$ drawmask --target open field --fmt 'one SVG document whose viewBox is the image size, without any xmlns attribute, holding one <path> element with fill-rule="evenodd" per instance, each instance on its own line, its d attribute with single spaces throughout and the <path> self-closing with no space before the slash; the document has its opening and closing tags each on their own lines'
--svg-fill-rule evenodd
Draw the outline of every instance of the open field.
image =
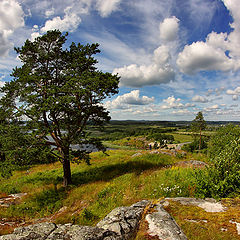
<svg viewBox="0 0 240 240">
<path fill-rule="evenodd" d="M 193 138 L 191 134 L 184 134 L 176 132 L 176 133 L 174 132 L 170 134 L 173 135 L 176 142 L 182 143 L 186 142 L 190 142 L 193 141 Z"/>
</svg>

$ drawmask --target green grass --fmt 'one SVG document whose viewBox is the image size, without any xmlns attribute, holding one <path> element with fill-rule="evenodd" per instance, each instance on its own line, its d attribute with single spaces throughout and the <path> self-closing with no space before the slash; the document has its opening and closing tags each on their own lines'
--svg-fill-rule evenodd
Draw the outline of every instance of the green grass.
<svg viewBox="0 0 240 240">
<path fill-rule="evenodd" d="M 114 149 L 127 150 L 136 150 L 136 149 L 135 147 L 127 146 L 122 145 L 114 144 L 110 141 L 103 141 L 103 145 L 108 148 Z"/>
<path fill-rule="evenodd" d="M 24 192 L 28 193 L 23 202 L 12 206 L 8 209 L 0 209 L 0 215 L 11 218 L 16 217 L 28 219 L 47 216 L 56 212 L 63 206 L 73 206 L 69 212 L 69 216 L 65 216 L 63 221 L 76 222 L 80 224 L 94 224 L 108 212 L 115 207 L 122 205 L 127 205 L 144 198 L 148 198 L 156 199 L 163 196 L 189 196 L 189 183 L 188 178 L 192 177 L 190 169 L 174 169 L 166 168 L 178 160 L 166 155 L 159 155 L 149 154 L 144 151 L 142 156 L 136 157 L 131 156 L 137 151 L 129 150 L 108 151 L 109 157 L 102 153 L 95 153 L 91 154 L 92 160 L 90 167 L 83 163 L 79 164 L 72 164 L 72 173 L 73 185 L 66 189 L 62 188 L 62 168 L 60 163 L 37 166 L 30 169 L 29 171 L 15 172 L 11 178 L 6 180 L 1 179 L 0 193 L 10 194 L 11 193 Z M 73 218 L 75 211 L 81 212 L 78 216 Z M 61 216 L 55 220 L 61 222 Z M 171 191 L 166 190 L 169 185 Z"/>
<path fill-rule="evenodd" d="M 136 157 L 131 157 L 138 151 L 132 150 L 114 150 L 107 152 L 109 156 L 99 152 L 91 154 L 92 159 L 90 167 L 84 163 L 76 164 L 72 164 L 72 176 L 74 184 L 65 189 L 62 186 L 62 167 L 60 163 L 48 164 L 33 167 L 28 171 L 14 172 L 13 176 L 9 179 L 1 179 L 0 191 L 0 195 L 19 192 L 24 192 L 29 193 L 20 202 L 8 208 L 0 208 L 0 218 L 4 218 L 10 221 L 23 220 L 30 224 L 35 218 L 50 217 L 56 223 L 71 223 L 83 225 L 94 225 L 107 214 L 116 207 L 130 205 L 143 199 L 157 200 L 166 197 L 195 197 L 196 182 L 194 176 L 194 170 L 191 168 L 180 168 L 173 165 L 180 160 L 167 155 L 157 154 L 151 154 L 147 151 L 140 151 L 143 155 Z M 191 237 L 191 226 L 185 226 L 181 218 L 176 218 L 182 225 L 187 235 Z M 183 160 L 188 160 L 193 158 L 206 161 L 201 154 L 189 155 Z M 176 212 L 174 208 L 168 209 L 174 214 L 180 211 L 176 206 Z M 8 233 L 5 228 L 1 233 Z"/>
<path fill-rule="evenodd" d="M 181 143 L 188 142 L 192 142 L 193 140 L 193 139 L 192 135 L 188 134 L 180 134 L 176 132 L 177 133 L 171 133 L 172 136 L 173 134 L 175 141 L 177 141 Z"/>
</svg>

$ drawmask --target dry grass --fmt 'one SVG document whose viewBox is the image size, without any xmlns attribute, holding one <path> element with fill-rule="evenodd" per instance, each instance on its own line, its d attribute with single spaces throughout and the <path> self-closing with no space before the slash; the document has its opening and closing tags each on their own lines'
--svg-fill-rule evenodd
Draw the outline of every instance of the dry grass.
<svg viewBox="0 0 240 240">
<path fill-rule="evenodd" d="M 190 206 L 182 205 L 178 202 L 170 201 L 170 205 L 165 208 L 175 219 L 182 229 L 187 236 L 189 240 L 235 240 L 240 239 L 239 235 L 237 233 L 236 225 L 229 222 L 231 220 L 240 220 L 240 199 L 232 199 L 230 200 L 222 200 L 223 204 L 229 208 L 224 212 L 212 213 L 206 212 L 202 209 L 198 207 L 194 206 Z"/>
</svg>

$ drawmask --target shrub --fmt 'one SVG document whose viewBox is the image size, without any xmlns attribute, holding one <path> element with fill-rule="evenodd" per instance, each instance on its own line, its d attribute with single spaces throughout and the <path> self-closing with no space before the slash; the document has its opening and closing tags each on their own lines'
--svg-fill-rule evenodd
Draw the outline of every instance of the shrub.
<svg viewBox="0 0 240 240">
<path fill-rule="evenodd" d="M 219 128 L 216 134 L 210 139 L 209 144 L 208 151 L 209 149 L 209 157 L 212 158 L 216 157 L 225 147 L 226 145 L 234 139 L 238 139 L 240 135 L 240 128 L 239 126 L 235 126 L 231 124 L 227 125 L 227 126 Z"/>
<path fill-rule="evenodd" d="M 183 145 L 182 150 L 189 152 L 193 152 L 197 150 L 199 150 L 199 141 L 197 140 L 195 140 L 191 143 Z M 205 149 L 207 148 L 207 144 L 206 140 L 202 139 L 201 144 L 201 149 Z"/>
<path fill-rule="evenodd" d="M 219 130 L 219 132 L 211 139 L 210 156 L 211 156 L 210 161 L 211 165 L 205 170 L 200 171 L 196 172 L 196 176 L 198 184 L 197 189 L 198 194 L 202 197 L 211 197 L 218 198 L 227 197 L 231 197 L 240 193 L 240 136 L 236 133 L 240 132 L 240 127 L 227 126 Z"/>
</svg>

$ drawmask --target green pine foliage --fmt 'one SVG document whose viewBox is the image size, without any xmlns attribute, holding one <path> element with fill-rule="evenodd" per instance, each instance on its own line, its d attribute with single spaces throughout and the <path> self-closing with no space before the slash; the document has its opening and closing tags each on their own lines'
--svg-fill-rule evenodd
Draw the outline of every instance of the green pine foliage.
<svg viewBox="0 0 240 240">
<path fill-rule="evenodd" d="M 78 144 L 81 146 L 85 144 L 94 144 L 99 149 L 104 151 L 105 149 L 101 142 L 96 139 L 90 138 L 85 129 L 87 123 L 99 126 L 110 120 L 109 112 L 104 107 L 101 103 L 105 98 L 110 97 L 118 92 L 119 76 L 108 73 L 104 73 L 98 70 L 95 66 L 98 61 L 92 56 L 100 52 L 98 44 L 91 44 L 84 45 L 72 43 L 68 49 L 65 46 L 67 34 L 63 35 L 59 30 L 49 31 L 44 35 L 37 38 L 32 42 L 28 39 L 21 48 L 15 48 L 22 63 L 22 67 L 16 67 L 12 73 L 13 80 L 5 84 L 0 91 L 3 96 L 0 102 L 0 107 L 10 114 L 11 117 L 10 122 L 18 122 L 25 119 L 25 124 L 24 128 L 28 128 L 27 135 L 31 137 L 38 148 L 39 145 L 51 146 L 51 153 L 61 161 L 64 169 L 64 185 L 66 186 L 72 183 L 71 176 L 70 161 L 79 162 L 84 160 L 89 164 L 89 156 L 88 152 L 84 150 L 72 151 L 71 144 Z M 18 146 L 25 147 L 17 137 Z M 29 156 L 26 151 L 27 158 Z M 50 141 L 48 136 L 51 136 Z"/>
<path fill-rule="evenodd" d="M 196 139 L 199 134 L 199 145 L 198 149 L 201 150 L 202 142 L 202 131 L 205 130 L 207 125 L 206 126 L 206 121 L 204 119 L 202 112 L 198 112 L 198 113 L 195 118 L 192 122 L 191 125 L 191 129 L 193 133 L 194 138 Z"/>
</svg>

